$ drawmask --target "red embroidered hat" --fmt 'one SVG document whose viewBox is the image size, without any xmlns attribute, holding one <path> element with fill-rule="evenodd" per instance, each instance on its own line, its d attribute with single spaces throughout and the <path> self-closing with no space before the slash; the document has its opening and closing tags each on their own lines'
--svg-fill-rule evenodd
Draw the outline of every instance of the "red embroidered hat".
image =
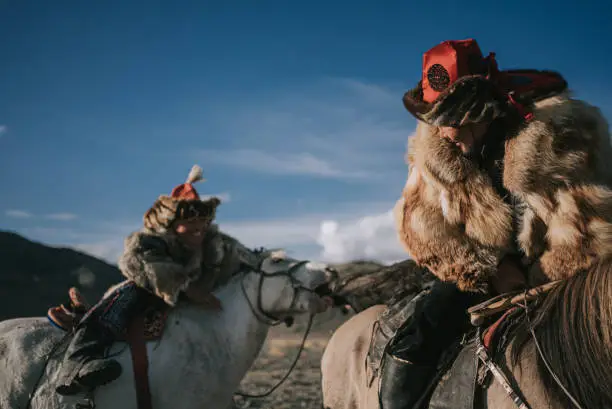
<svg viewBox="0 0 612 409">
<path fill-rule="evenodd" d="M 175 221 L 200 220 L 204 220 L 210 222 L 215 219 L 217 206 L 221 203 L 220 199 L 213 197 L 202 200 L 199 195 L 193 184 L 204 179 L 202 170 L 199 166 L 195 165 L 191 170 L 185 183 L 179 185 L 174 188 L 169 196 L 165 195 L 160 196 L 149 210 L 144 214 L 144 226 L 150 230 L 158 232 L 165 232 Z"/>
<path fill-rule="evenodd" d="M 176 199 L 191 200 L 200 200 L 200 197 L 198 193 L 193 184 L 199 181 L 204 181 L 202 169 L 198 166 L 194 165 L 191 170 L 185 183 L 179 185 L 175 187 L 172 191 L 170 195 L 171 197 Z"/>
<path fill-rule="evenodd" d="M 484 57 L 475 39 L 445 41 L 427 51 L 423 56 L 422 77 L 416 88 L 405 93 L 403 100 L 405 108 L 419 119 L 432 125 L 458 127 L 468 123 L 474 123 L 490 121 L 507 113 L 509 108 L 517 109 L 524 117 L 528 117 L 527 107 L 536 101 L 566 89 L 568 83 L 558 74 L 550 71 L 522 70 L 499 71 L 494 52 Z"/>
</svg>

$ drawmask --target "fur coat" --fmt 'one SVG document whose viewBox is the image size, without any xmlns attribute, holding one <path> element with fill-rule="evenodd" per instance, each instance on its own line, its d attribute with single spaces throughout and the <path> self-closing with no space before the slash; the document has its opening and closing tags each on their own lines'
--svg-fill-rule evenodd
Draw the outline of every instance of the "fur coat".
<svg viewBox="0 0 612 409">
<path fill-rule="evenodd" d="M 146 229 L 132 233 L 126 238 L 124 251 L 119 260 L 119 267 L 122 273 L 127 279 L 132 280 L 139 286 L 148 290 L 172 306 L 176 305 L 180 294 L 190 286 L 195 285 L 199 286 L 202 291 L 209 292 L 224 284 L 246 264 L 251 265 L 255 263 L 253 254 L 235 239 L 219 231 L 216 225 L 211 225 L 205 236 L 201 251 L 192 251 L 183 246 L 175 235 L 171 233 L 158 234 Z"/>
<path fill-rule="evenodd" d="M 411 256 L 420 264 L 428 268 L 442 280 L 457 282 L 459 289 L 473 291 L 487 291 L 489 282 L 502 258 L 515 253 L 521 256 L 531 284 L 567 277 L 588 266 L 596 259 L 612 253 L 612 191 L 609 187 L 612 157 L 607 123 L 597 108 L 571 98 L 565 93 L 536 102 L 532 120 L 512 130 L 505 126 L 491 128 L 485 138 L 500 137 L 501 160 L 488 167 L 466 157 L 450 142 L 439 137 L 438 128 L 419 122 L 416 133 L 409 141 L 407 159 L 410 170 L 402 195 L 396 206 L 395 211 L 400 239 Z"/>
</svg>

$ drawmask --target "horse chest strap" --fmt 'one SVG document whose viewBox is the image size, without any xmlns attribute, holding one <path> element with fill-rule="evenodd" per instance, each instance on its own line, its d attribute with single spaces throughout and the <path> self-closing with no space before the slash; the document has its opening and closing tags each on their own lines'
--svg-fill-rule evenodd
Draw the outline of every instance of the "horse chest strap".
<svg viewBox="0 0 612 409">
<path fill-rule="evenodd" d="M 138 316 L 133 321 L 128 331 L 127 336 L 131 352 L 137 401 L 137 409 L 152 409 L 152 401 L 149 387 L 148 366 L 148 358 L 146 345 L 144 335 L 144 320 L 142 316 Z"/>
<path fill-rule="evenodd" d="M 490 371 L 495 378 L 501 385 L 510 398 L 519 409 L 530 409 L 528 405 L 523 400 L 514 390 L 509 381 L 495 362 L 491 358 L 485 346 L 480 341 L 480 336 L 478 336 L 477 355 L 488 371 Z"/>
</svg>

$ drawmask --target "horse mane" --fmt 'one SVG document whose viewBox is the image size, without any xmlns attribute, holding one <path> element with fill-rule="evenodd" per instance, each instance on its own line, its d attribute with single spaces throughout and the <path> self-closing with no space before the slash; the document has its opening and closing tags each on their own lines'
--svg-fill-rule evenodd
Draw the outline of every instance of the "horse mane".
<svg viewBox="0 0 612 409">
<path fill-rule="evenodd" d="M 597 408 L 612 407 L 612 327 L 612 259 L 606 258 L 587 270 L 582 271 L 569 278 L 550 291 L 531 311 L 531 323 L 542 351 L 551 368 L 562 384 L 580 404 L 584 408 Z M 547 393 L 569 408 L 573 405 L 548 370 L 541 356 L 537 353 L 537 369 Z M 520 365 L 520 357 L 523 347 L 529 342 L 534 342 L 527 323 L 525 319 L 515 334 L 511 358 L 513 365 Z"/>
</svg>

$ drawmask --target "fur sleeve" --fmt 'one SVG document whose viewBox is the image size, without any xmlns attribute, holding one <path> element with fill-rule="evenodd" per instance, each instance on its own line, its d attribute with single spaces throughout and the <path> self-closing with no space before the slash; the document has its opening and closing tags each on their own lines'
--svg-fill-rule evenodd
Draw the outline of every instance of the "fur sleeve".
<svg viewBox="0 0 612 409">
<path fill-rule="evenodd" d="M 517 198 L 523 202 L 525 209 L 518 238 L 521 248 L 534 262 L 530 275 L 533 285 L 544 279 L 563 279 L 590 265 L 595 259 L 612 253 L 612 192 L 609 187 L 609 173 L 612 168 L 608 162 L 612 159 L 608 126 L 599 110 L 581 101 L 562 95 L 539 102 L 534 111 L 534 119 L 507 142 L 504 175 L 504 185 Z"/>
<path fill-rule="evenodd" d="M 442 280 L 456 282 L 460 289 L 468 291 L 487 291 L 489 279 L 496 273 L 499 262 L 511 245 L 512 233 L 512 211 L 495 192 L 487 176 L 470 167 L 461 154 L 454 151 L 436 135 L 424 133 L 422 129 L 410 143 L 408 158 L 412 166 L 402 196 L 395 209 L 396 219 L 401 240 L 411 257 L 419 264 L 426 267 Z M 460 184 L 456 179 L 461 178 Z"/>
<path fill-rule="evenodd" d="M 136 232 L 127 237 L 125 244 L 125 250 L 119 261 L 119 268 L 125 277 L 136 282 L 136 284 L 149 290 L 161 298 L 168 304 L 174 306 L 178 299 L 179 293 L 183 290 L 193 281 L 199 278 L 200 273 L 199 264 L 185 258 L 184 262 L 177 257 L 173 258 L 170 253 L 168 245 L 162 238 L 140 232 Z"/>
<path fill-rule="evenodd" d="M 259 260 L 255 254 L 244 246 L 236 239 L 227 234 L 220 231 L 216 225 L 212 225 L 207 233 L 203 243 L 202 260 L 202 273 L 200 279 L 191 284 L 199 287 L 201 291 L 213 291 L 225 284 L 232 278 L 232 276 L 238 273 L 244 265 L 249 265 L 257 269 Z"/>
</svg>

